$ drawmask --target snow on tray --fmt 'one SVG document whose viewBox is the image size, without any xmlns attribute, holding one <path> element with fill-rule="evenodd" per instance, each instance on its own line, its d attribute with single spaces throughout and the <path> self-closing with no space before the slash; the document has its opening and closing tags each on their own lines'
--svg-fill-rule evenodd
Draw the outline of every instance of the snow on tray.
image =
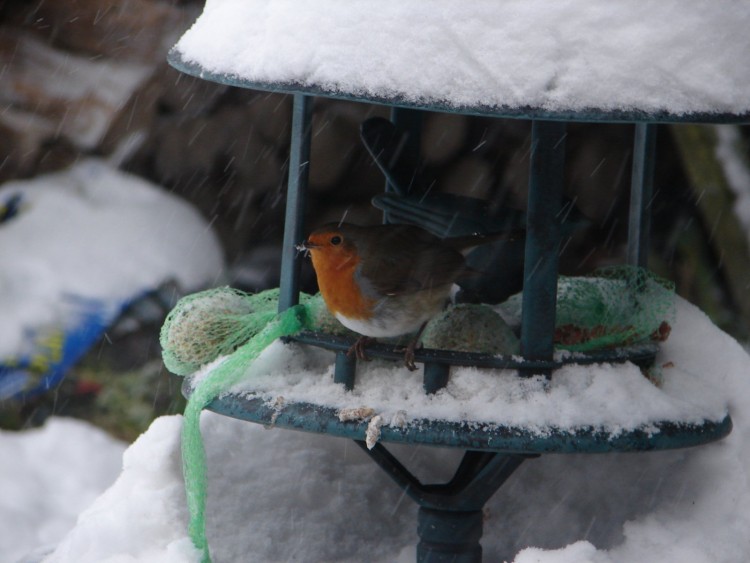
<svg viewBox="0 0 750 563">
<path fill-rule="evenodd" d="M 196 63 L 207 71 L 253 82 L 289 82 L 367 97 L 401 97 L 411 102 L 472 106 L 536 107 L 551 111 L 572 111 L 589 109 L 682 113 L 705 112 L 743 113 L 750 110 L 750 66 L 746 63 L 750 47 L 750 3 L 727 0 L 662 0 L 658 2 L 632 2 L 628 0 L 475 0 L 466 3 L 453 0 L 319 0 L 304 2 L 293 0 L 208 0 L 201 16 L 175 47 L 185 61 Z"/>
<path fill-rule="evenodd" d="M 175 281 L 185 290 L 192 290 L 213 282 L 222 271 L 223 257 L 218 238 L 198 212 L 186 202 L 146 181 L 114 169 L 103 161 L 91 159 L 83 161 L 64 171 L 41 176 L 33 179 L 7 182 L 0 187 L 0 205 L 15 196 L 21 196 L 18 214 L 0 224 L 0 338 L 0 358 L 26 352 L 28 333 L 61 322 L 61 318 L 70 313 L 71 296 L 100 301 L 116 308 L 167 281 Z"/>
<path fill-rule="evenodd" d="M 422 385 L 422 370 L 410 372 L 398 362 L 375 361 L 359 363 L 355 388 L 351 392 L 333 382 L 333 357 L 331 353 L 297 344 L 274 343 L 249 367 L 244 382 L 233 389 L 233 393 L 262 397 L 274 405 L 300 402 L 329 407 L 345 413 L 358 409 L 378 417 L 378 424 L 418 423 L 421 419 L 513 426 L 544 436 L 552 429 L 569 430 L 592 427 L 614 434 L 639 428 L 649 430 L 660 420 L 699 423 L 705 420 L 720 421 L 727 415 L 727 395 L 720 382 L 727 376 L 722 365 L 712 361 L 708 353 L 718 332 L 704 314 L 680 299 L 676 325 L 657 357 L 657 365 L 662 366 L 663 382 L 659 388 L 645 377 L 638 367 L 630 363 L 616 365 L 568 366 L 556 371 L 549 384 L 543 377 L 519 378 L 514 371 L 470 368 L 453 368 L 448 386 L 432 396 L 425 394 Z M 194 384 L 215 366 L 216 362 L 195 375 Z"/>
</svg>

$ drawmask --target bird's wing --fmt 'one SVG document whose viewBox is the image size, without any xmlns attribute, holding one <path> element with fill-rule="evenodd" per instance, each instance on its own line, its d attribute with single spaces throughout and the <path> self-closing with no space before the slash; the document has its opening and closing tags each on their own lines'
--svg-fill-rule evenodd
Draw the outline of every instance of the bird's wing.
<svg viewBox="0 0 750 563">
<path fill-rule="evenodd" d="M 378 239 L 379 252 L 367 252 L 368 260 L 362 260 L 360 274 L 377 293 L 390 295 L 407 294 L 452 283 L 465 271 L 465 260 L 460 252 L 444 244 L 438 238 L 418 228 L 404 225 L 396 229 L 384 230 L 384 235 Z"/>
</svg>

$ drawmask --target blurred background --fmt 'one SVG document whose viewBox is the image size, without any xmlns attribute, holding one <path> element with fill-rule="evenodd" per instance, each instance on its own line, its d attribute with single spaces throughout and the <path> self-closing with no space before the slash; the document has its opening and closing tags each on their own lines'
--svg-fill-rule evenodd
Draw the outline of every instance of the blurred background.
<svg viewBox="0 0 750 563">
<path fill-rule="evenodd" d="M 166 271 L 161 278 L 137 283 L 119 294 L 115 312 L 99 320 L 100 330 L 77 351 L 65 372 L 37 393 L 27 393 L 42 380 L 50 358 L 14 392 L 0 399 L 0 428 L 19 429 L 39 425 L 52 414 L 83 418 L 130 442 L 158 415 L 182 411 L 179 381 L 168 374 L 161 363 L 158 335 L 166 313 L 179 295 L 213 285 L 229 284 L 252 292 L 278 285 L 292 101 L 288 96 L 249 91 L 198 80 L 179 73 L 166 64 L 166 53 L 200 13 L 204 3 L 197 0 L 85 0 L 47 1 L 1 0 L 0 17 L 0 184 L 31 188 L 42 177 L 48 190 L 56 177 L 93 158 L 116 174 L 124 172 L 191 205 L 218 242 L 217 257 L 184 251 L 177 259 L 209 264 L 215 275 L 197 276 L 182 284 Z M 652 217 L 651 269 L 676 283 L 678 293 L 704 310 L 719 327 L 746 343 L 750 318 L 750 265 L 748 249 L 750 218 L 749 128 L 734 126 L 659 125 Z M 624 262 L 633 132 L 630 125 L 579 124 L 568 127 L 566 193 L 591 222 L 566 242 L 561 258 L 562 274 L 585 274 L 600 266 Z M 425 116 L 422 134 L 422 171 L 433 189 L 485 199 L 494 205 L 525 206 L 530 144 L 529 122 L 432 113 Z M 371 116 L 389 117 L 387 108 L 317 98 L 314 108 L 308 227 L 346 216 L 350 222 L 375 223 L 382 217 L 369 201 L 383 190 L 384 179 L 359 140 L 360 123 Z M 0 191 L 0 240 L 34 203 L 19 201 L 11 189 Z M 85 271 L 97 259 L 80 261 L 76 258 L 97 232 L 83 233 L 80 247 L 72 243 L 59 251 L 89 280 L 105 274 Z M 132 236 L 140 224 L 118 226 L 124 245 L 110 251 L 136 255 L 145 245 Z M 14 263 L 3 263 L 0 294 L 11 290 Z M 16 371 L 23 362 L 10 353 L 4 360 L 6 374 Z M 48 222 L 33 226 L 54 241 L 57 232 Z M 20 292 L 12 298 L 33 308 L 34 294 Z M 308 267 L 304 274 L 304 290 L 315 291 L 314 278 Z M 25 241 L 5 239 L 22 253 Z M 132 267 L 148 270 L 150 256 Z M 34 365 L 34 350 L 25 363 Z"/>
</svg>

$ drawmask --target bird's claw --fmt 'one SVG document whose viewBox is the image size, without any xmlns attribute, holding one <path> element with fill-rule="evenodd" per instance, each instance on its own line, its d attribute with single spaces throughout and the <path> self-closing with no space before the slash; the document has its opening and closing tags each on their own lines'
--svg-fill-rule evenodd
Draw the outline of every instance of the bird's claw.
<svg viewBox="0 0 750 563">
<path fill-rule="evenodd" d="M 418 368 L 415 362 L 415 351 L 417 347 L 417 339 L 414 339 L 403 349 L 404 353 L 404 364 L 409 371 L 416 371 Z"/>
<path fill-rule="evenodd" d="M 347 356 L 350 357 L 354 354 L 358 360 L 369 361 L 370 359 L 367 355 L 364 347 L 375 339 L 366 336 L 362 336 L 347 350 Z"/>
<path fill-rule="evenodd" d="M 404 356 L 404 363 L 409 371 L 415 371 L 418 369 L 415 363 L 414 358 L 414 351 L 407 349 Z"/>
<path fill-rule="evenodd" d="M 350 357 L 354 354 L 358 360 L 369 361 L 370 359 L 367 355 L 365 349 L 367 345 L 375 340 L 373 337 L 362 336 L 355 341 L 355 343 L 347 350 L 347 356 Z M 416 371 L 418 368 L 415 362 L 415 352 L 417 345 L 417 340 L 413 340 L 403 349 L 404 353 L 404 365 L 411 371 Z"/>
</svg>

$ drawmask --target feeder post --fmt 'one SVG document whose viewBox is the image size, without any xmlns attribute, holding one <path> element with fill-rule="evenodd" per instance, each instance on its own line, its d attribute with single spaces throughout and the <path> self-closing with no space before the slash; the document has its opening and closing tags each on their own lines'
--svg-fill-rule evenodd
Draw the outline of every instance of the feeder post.
<svg viewBox="0 0 750 563">
<path fill-rule="evenodd" d="M 651 202 L 653 195 L 653 186 L 656 146 L 656 124 L 639 122 L 635 126 L 634 146 L 631 183 L 628 233 L 627 264 L 644 268 L 648 268 L 648 253 L 650 234 L 650 222 Z"/>
<path fill-rule="evenodd" d="M 551 360 L 553 356 L 559 253 L 561 234 L 561 213 L 564 177 L 566 123 L 561 122 L 534 120 L 532 126 L 527 216 L 527 226 L 524 264 L 521 333 L 521 353 L 528 360 Z M 540 370 L 521 370 L 521 375 L 531 376 Z"/>
<path fill-rule="evenodd" d="M 304 213 L 308 183 L 311 139 L 311 126 L 313 97 L 296 93 L 293 98 L 293 108 L 287 196 L 280 279 L 279 313 L 299 303 L 299 294 L 300 263 L 296 246 L 304 239 Z"/>
<path fill-rule="evenodd" d="M 436 362 L 424 362 L 423 387 L 427 394 L 433 394 L 445 387 L 448 383 L 450 375 L 450 365 Z"/>
<path fill-rule="evenodd" d="M 357 361 L 355 355 L 350 355 L 345 351 L 338 351 L 335 356 L 334 373 L 334 383 L 342 384 L 347 391 L 351 391 L 354 387 L 356 374 L 356 363 Z"/>
<path fill-rule="evenodd" d="M 379 442 L 370 450 L 362 440 L 354 441 L 419 507 L 417 532 L 420 540 L 417 546 L 417 563 L 482 563 L 482 548 L 480 542 L 483 532 L 483 508 L 486 503 L 522 463 L 527 458 L 533 456 L 467 450 L 451 481 L 443 484 L 423 484 Z"/>
</svg>

